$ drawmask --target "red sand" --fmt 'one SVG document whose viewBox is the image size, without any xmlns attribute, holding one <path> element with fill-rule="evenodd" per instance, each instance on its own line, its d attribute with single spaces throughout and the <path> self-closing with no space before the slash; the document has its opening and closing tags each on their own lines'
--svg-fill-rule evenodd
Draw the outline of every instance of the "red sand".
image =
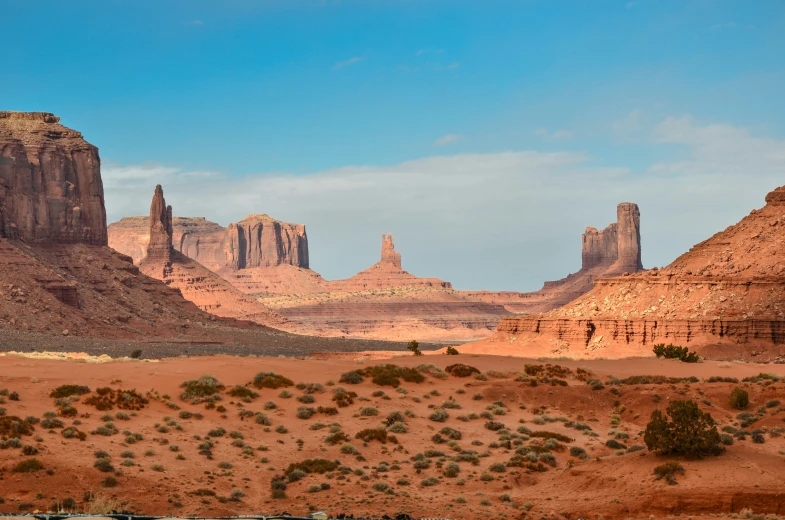
<svg viewBox="0 0 785 520">
<path fill-rule="evenodd" d="M 779 406 L 764 409 L 766 415 L 749 428 L 768 430 L 764 445 L 737 440 L 724 455 L 699 461 L 682 461 L 686 474 L 675 487 L 655 480 L 651 469 L 665 461 L 644 450 L 620 455 L 603 445 L 611 428 L 628 433 L 627 445 L 643 445 L 642 432 L 659 394 L 661 408 L 672 398 L 694 398 L 723 425 L 734 423 L 737 412 L 726 404 L 732 383 L 620 386 L 621 397 L 610 393 L 610 387 L 592 392 L 585 383 L 571 378 L 567 387 L 521 383 L 510 377 L 486 381 L 448 376 L 445 380 L 428 377 L 422 384 L 402 383 L 408 395 L 369 382 L 342 386 L 359 394 L 354 404 L 331 417 L 318 414 L 304 421 L 295 417 L 299 406 L 332 406 L 330 385 L 311 405 L 279 397 L 279 390 L 260 390 L 260 397 L 243 408 L 261 412 L 265 401 L 275 401 L 279 409 L 266 411 L 272 422 L 269 433 L 251 419 L 239 420 L 237 400 L 223 392 L 224 414 L 179 400 L 181 382 L 210 373 L 229 386 L 248 383 L 258 371 L 274 371 L 298 382 L 336 383 L 342 373 L 376 363 L 337 359 L 244 358 L 224 357 L 170 359 L 155 363 L 115 362 L 97 364 L 0 356 L 0 388 L 18 392 L 21 400 L 2 403 L 7 415 L 39 417 L 56 406 L 48 393 L 61 384 L 87 385 L 93 390 L 103 386 L 169 394 L 181 409 L 204 414 L 204 420 L 178 418 L 178 412 L 155 400 L 128 421 L 115 420 L 117 429 L 141 433 L 145 440 L 126 446 L 123 433 L 106 437 L 88 433 L 86 442 L 66 438 L 37 426 L 33 436 L 22 439 L 40 450 L 35 457 L 54 473 L 19 474 L 10 471 L 24 457 L 16 447 L 1 451 L 0 512 L 16 512 L 21 501 L 40 511 L 69 496 L 80 502 L 88 490 L 136 513 L 183 515 L 258 514 L 286 511 L 303 515 L 309 507 L 366 516 L 404 512 L 417 516 L 518 518 L 528 506 L 537 517 L 643 518 L 649 515 L 731 513 L 749 507 L 757 513 L 781 513 L 785 502 L 782 428 L 785 414 Z M 570 456 L 569 451 L 554 452 L 558 464 L 541 473 L 510 466 L 504 474 L 488 471 L 493 463 L 509 461 L 515 450 L 491 445 L 500 436 L 484 428 L 485 419 L 459 421 L 457 416 L 484 412 L 495 400 L 506 403 L 506 414 L 493 417 L 515 432 L 522 418 L 529 429 L 559 432 L 575 439 L 569 446 L 584 446 L 590 456 L 586 461 Z M 785 375 L 785 366 L 707 362 L 694 364 L 648 359 L 555 362 L 570 369 L 587 368 L 598 378 L 648 374 L 704 378 L 714 375 L 739 378 L 764 372 Z M 272 500 L 270 486 L 271 476 L 282 473 L 290 463 L 318 457 L 340 462 L 369 476 L 310 475 L 288 486 L 286 499 Z M 457 454 L 446 444 L 435 444 L 430 438 L 445 426 L 461 431 L 460 449 L 489 453 L 476 466 L 462 461 L 456 478 L 442 475 L 450 460 L 433 458 L 430 467 L 418 473 L 409 458 L 428 449 L 440 450 L 449 458 Z M 463 355 L 396 358 L 388 362 L 407 367 L 430 362 L 442 367 L 457 361 L 487 370 L 520 372 L 525 363 L 544 363 L 520 358 Z M 393 410 L 413 412 L 417 418 L 406 418 L 408 433 L 396 434 L 400 444 L 363 443 L 353 437 L 358 430 L 375 427 Z M 198 439 L 217 426 L 241 432 L 254 454 L 245 456 L 228 435 L 214 440 L 213 461 L 198 453 Z M 309 425 L 339 423 L 365 461 L 323 442 L 330 429 L 310 430 Z M 751 412 L 772 399 L 785 400 L 785 383 L 748 384 Z M 104 488 L 101 481 L 108 475 L 93 468 L 95 450 L 106 450 L 117 472 L 118 487 Z M 589 424 L 599 437 L 590 437 L 557 421 L 536 425 L 534 412 L 543 407 L 550 418 L 561 416 Z M 102 413 L 82 401 L 73 403 L 81 415 L 79 429 L 89 432 L 102 424 Z M 442 424 L 427 418 L 450 395 L 462 409 L 447 409 L 450 417 Z M 166 415 L 175 419 L 184 430 L 155 431 Z M 121 451 L 133 450 L 135 466 L 121 466 Z M 377 417 L 358 416 L 361 407 L 378 407 Z M 240 501 L 225 501 L 235 487 L 246 494 Z M 392 495 L 373 490 L 376 483 L 386 483 L 395 491 Z M 331 489 L 310 493 L 307 487 L 328 482 Z M 196 489 L 213 489 L 218 497 L 193 495 Z M 429 476 L 439 479 L 436 485 L 424 487 L 420 482 Z M 381 461 L 388 461 L 389 471 L 375 472 Z M 620 425 L 611 426 L 613 412 L 620 412 Z M 487 483 L 479 478 L 484 472 L 495 477 Z M 371 396 L 381 389 L 390 399 Z M 218 468 L 221 461 L 231 463 L 231 469 Z M 164 472 L 152 471 L 153 464 L 163 465 Z M 289 433 L 274 432 L 282 424 Z M 171 445 L 179 445 L 179 453 L 168 450 Z M 303 394 L 292 386 L 294 397 Z M 521 445 L 539 442 L 534 437 Z"/>
</svg>

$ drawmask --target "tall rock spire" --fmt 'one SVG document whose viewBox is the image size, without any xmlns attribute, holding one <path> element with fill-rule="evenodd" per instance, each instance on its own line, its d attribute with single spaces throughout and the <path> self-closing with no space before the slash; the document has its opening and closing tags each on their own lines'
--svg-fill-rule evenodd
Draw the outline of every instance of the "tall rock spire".
<svg viewBox="0 0 785 520">
<path fill-rule="evenodd" d="M 150 261 L 161 263 L 164 269 L 171 266 L 172 236 L 172 207 L 166 205 L 161 185 L 157 185 L 152 199 L 150 211 L 150 238 L 147 249 L 147 260 Z"/>
<path fill-rule="evenodd" d="M 400 269 L 402 268 L 400 253 L 396 253 L 395 251 L 392 234 L 383 234 L 382 237 L 381 262 L 392 263 L 396 267 Z"/>
</svg>

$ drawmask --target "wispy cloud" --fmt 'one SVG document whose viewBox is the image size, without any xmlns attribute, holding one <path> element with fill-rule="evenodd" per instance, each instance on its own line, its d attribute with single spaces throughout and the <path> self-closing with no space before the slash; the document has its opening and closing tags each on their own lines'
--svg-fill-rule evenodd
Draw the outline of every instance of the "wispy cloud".
<svg viewBox="0 0 785 520">
<path fill-rule="evenodd" d="M 363 58 L 356 56 L 347 60 L 337 63 L 333 66 L 333 70 L 337 70 L 354 65 L 360 62 Z"/>
<path fill-rule="evenodd" d="M 445 51 L 442 49 L 419 49 L 416 53 L 417 57 L 418 56 L 430 54 L 439 55 L 443 53 Z"/>
<path fill-rule="evenodd" d="M 626 8 L 629 8 L 627 9 L 634 7 L 636 4 L 636 2 L 629 2 L 626 4 Z"/>
<path fill-rule="evenodd" d="M 433 146 L 443 146 L 455 143 L 463 138 L 463 136 L 456 134 L 447 134 L 437 139 L 433 142 Z"/>
<path fill-rule="evenodd" d="M 565 130 L 557 130 L 553 132 L 549 132 L 549 130 L 545 128 L 538 128 L 532 132 L 534 135 L 541 136 L 546 138 L 555 140 L 572 138 L 573 136 L 572 132 Z"/>
<path fill-rule="evenodd" d="M 191 20 L 187 22 L 188 25 L 195 26 L 202 26 L 204 21 L 196 19 L 195 20 Z"/>
</svg>

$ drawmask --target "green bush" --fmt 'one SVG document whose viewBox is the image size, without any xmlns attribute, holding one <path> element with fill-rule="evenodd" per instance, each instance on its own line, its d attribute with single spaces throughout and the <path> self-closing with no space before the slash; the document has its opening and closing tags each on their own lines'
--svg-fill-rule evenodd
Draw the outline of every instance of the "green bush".
<svg viewBox="0 0 785 520">
<path fill-rule="evenodd" d="M 12 469 L 13 472 L 18 473 L 29 473 L 38 471 L 43 469 L 43 465 L 37 459 L 34 458 L 21 461 Z"/>
<path fill-rule="evenodd" d="M 659 344 L 654 346 L 653 351 L 658 358 L 673 359 L 677 359 L 683 362 L 694 363 L 698 361 L 699 359 L 698 355 L 694 352 L 689 352 L 688 347 L 681 347 L 670 344 L 666 346 L 665 344 Z"/>
<path fill-rule="evenodd" d="M 446 355 L 459 355 L 459 351 L 455 348 L 451 346 L 448 346 L 445 352 Z"/>
<path fill-rule="evenodd" d="M 52 390 L 49 397 L 56 398 L 65 398 L 70 397 L 76 395 L 83 395 L 89 393 L 90 391 L 89 387 L 85 386 L 77 385 L 62 385 Z"/>
<path fill-rule="evenodd" d="M 419 343 L 415 340 L 413 340 L 408 343 L 407 348 L 410 351 L 416 356 L 422 356 L 422 352 L 419 349 Z"/>
<path fill-rule="evenodd" d="M 351 384 L 361 384 L 364 380 L 363 376 L 357 371 L 351 371 L 341 375 L 339 381 L 340 383 Z"/>
<path fill-rule="evenodd" d="M 749 397 L 748 392 L 739 387 L 735 387 L 731 392 L 729 400 L 730 406 L 736 409 L 741 410 L 745 409 L 749 403 Z"/>
<path fill-rule="evenodd" d="M 673 454 L 680 455 L 690 458 L 701 458 L 707 455 L 718 455 L 724 451 L 715 422 L 711 415 L 700 410 L 696 403 L 690 400 L 674 400 L 669 405 L 666 411 L 668 418 L 659 410 L 652 412 L 651 419 L 646 428 L 644 438 L 645 443 L 648 449 L 662 455 Z"/>
<path fill-rule="evenodd" d="M 477 368 L 462 364 L 453 364 L 445 368 L 445 371 L 455 377 L 468 377 L 474 374 L 480 374 L 480 372 Z"/>
<path fill-rule="evenodd" d="M 401 367 L 390 364 L 383 364 L 363 369 L 360 373 L 362 376 L 371 377 L 373 383 L 382 386 L 399 387 L 401 379 L 407 382 L 416 383 L 420 383 L 425 380 L 425 376 L 414 368 Z"/>
</svg>

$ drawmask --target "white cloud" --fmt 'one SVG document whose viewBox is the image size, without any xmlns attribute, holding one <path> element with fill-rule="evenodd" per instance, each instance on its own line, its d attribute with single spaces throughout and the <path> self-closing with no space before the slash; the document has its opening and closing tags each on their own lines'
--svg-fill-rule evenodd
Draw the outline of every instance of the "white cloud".
<svg viewBox="0 0 785 520">
<path fill-rule="evenodd" d="M 188 25 L 197 26 L 201 26 L 203 25 L 203 21 L 201 20 L 191 20 L 187 22 Z"/>
<path fill-rule="evenodd" d="M 344 61 L 336 63 L 333 67 L 333 70 L 338 70 L 358 63 L 363 60 L 362 59 L 361 57 L 356 56 Z"/>
<path fill-rule="evenodd" d="M 432 54 L 439 55 L 443 53 L 443 49 L 419 49 L 416 53 L 417 57 L 418 56 L 429 54 Z"/>
<path fill-rule="evenodd" d="M 437 139 L 433 142 L 433 146 L 443 146 L 455 143 L 463 138 L 463 136 L 456 134 L 447 134 Z"/>
<path fill-rule="evenodd" d="M 406 270 L 421 276 L 436 276 L 452 282 L 458 288 L 523 290 L 539 288 L 543 281 L 562 277 L 580 266 L 580 235 L 586 226 L 604 227 L 615 219 L 615 204 L 624 201 L 637 202 L 641 209 L 644 265 L 665 265 L 691 246 L 740 219 L 753 208 L 762 206 L 765 194 L 782 183 L 785 169 L 785 141 L 756 137 L 746 130 L 725 124 L 702 125 L 687 117 L 668 118 L 655 127 L 650 146 L 682 152 L 675 161 L 660 161 L 642 169 L 606 166 L 584 153 L 524 151 L 433 156 L 391 165 L 342 167 L 306 175 L 271 173 L 234 177 L 208 172 L 194 172 L 153 164 L 123 166 L 104 164 L 103 173 L 109 222 L 128 215 L 147 215 L 155 184 L 161 184 L 176 216 L 202 216 L 225 225 L 239 220 L 249 213 L 266 213 L 285 221 L 307 224 L 312 268 L 329 278 L 347 277 L 378 261 L 381 232 L 393 232 Z"/>
<path fill-rule="evenodd" d="M 714 30 L 735 29 L 738 25 L 734 22 L 726 22 L 728 23 L 723 23 L 714 25 L 711 27 L 713 31 Z"/>
</svg>

